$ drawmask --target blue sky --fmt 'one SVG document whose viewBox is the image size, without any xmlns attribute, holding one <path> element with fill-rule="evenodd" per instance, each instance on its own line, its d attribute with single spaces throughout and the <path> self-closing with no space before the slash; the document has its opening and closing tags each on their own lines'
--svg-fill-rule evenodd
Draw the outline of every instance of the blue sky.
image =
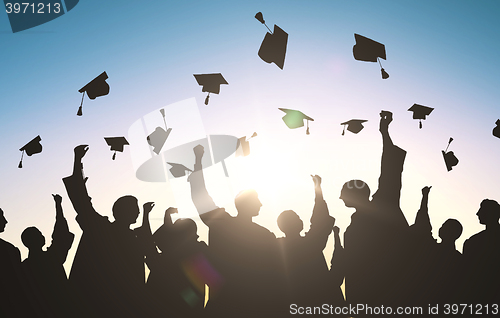
<svg viewBox="0 0 500 318">
<path fill-rule="evenodd" d="M 85 161 L 89 190 L 98 211 L 111 217 L 111 206 L 120 195 L 135 194 L 141 203 L 155 200 L 153 227 L 159 226 L 164 210 L 171 205 L 179 206 L 182 216 L 196 216 L 185 178 L 165 183 L 150 183 L 137 180 L 129 147 L 113 161 L 103 137 L 126 136 L 133 123 L 163 107 L 195 97 L 202 125 L 195 127 L 210 135 L 222 134 L 240 137 L 259 133 L 251 142 L 251 156 L 226 159 L 230 178 L 225 177 L 219 164 L 207 169 L 207 182 L 217 204 L 234 213 L 232 199 L 240 190 L 250 187 L 257 189 L 264 205 L 256 221 L 281 236 L 275 220 L 281 211 L 294 208 L 304 220 L 309 220 L 314 195 L 310 173 L 323 176 L 325 196 L 342 232 L 349 224 L 351 212 L 338 198 L 342 184 L 351 179 L 364 179 L 375 192 L 380 166 L 381 140 L 378 130 L 379 111 L 383 109 L 395 113 L 390 129 L 394 142 L 408 151 L 404 174 L 401 206 L 409 222 L 413 223 L 420 199 L 420 188 L 433 185 L 429 204 L 434 233 L 447 218 L 457 218 L 465 227 L 458 244 L 459 251 L 464 240 L 482 229 L 475 215 L 482 198 L 498 199 L 500 143 L 491 133 L 500 114 L 498 109 L 500 64 L 498 60 L 500 24 L 497 19 L 500 4 L 496 1 L 248 1 L 243 3 L 232 1 L 108 1 L 86 0 L 63 16 L 35 28 L 12 34 L 6 13 L 0 15 L 1 78 L 0 93 L 0 146 L 3 154 L 0 164 L 0 205 L 10 223 L 1 237 L 19 246 L 24 258 L 27 254 L 19 235 L 28 226 L 37 225 L 49 240 L 54 219 L 54 211 L 51 193 L 61 193 L 72 232 L 81 234 L 61 180 L 72 172 L 72 147 L 83 143 L 91 145 Z M 278 25 L 289 34 L 284 70 L 260 60 L 257 52 L 267 30 L 253 16 L 261 10 L 268 26 Z M 386 44 L 387 60 L 381 62 L 391 77 L 382 81 L 378 64 L 353 60 L 354 32 Z M 109 76 L 110 94 L 93 100 L 85 99 L 82 118 L 75 115 L 82 97 L 78 89 L 105 70 Z M 230 85 L 222 85 L 220 95 L 212 95 L 208 107 L 203 104 L 205 96 L 192 74 L 221 72 Z M 305 129 L 290 130 L 283 124 L 278 107 L 299 109 L 316 120 L 310 124 L 311 135 L 305 135 Z M 37 135 L 42 137 L 43 152 L 24 159 L 24 169 L 17 169 L 21 147 Z M 436 108 L 420 129 L 407 110 L 414 102 Z M 441 154 L 450 136 L 455 139 L 450 147 L 461 161 L 451 172 L 447 172 Z M 341 136 L 341 123 L 352 118 L 368 119 L 360 134 Z M 198 221 L 201 238 L 206 238 L 206 228 Z M 185 121 L 185 136 L 194 127 Z M 331 241 L 325 253 L 331 255 Z"/>
</svg>

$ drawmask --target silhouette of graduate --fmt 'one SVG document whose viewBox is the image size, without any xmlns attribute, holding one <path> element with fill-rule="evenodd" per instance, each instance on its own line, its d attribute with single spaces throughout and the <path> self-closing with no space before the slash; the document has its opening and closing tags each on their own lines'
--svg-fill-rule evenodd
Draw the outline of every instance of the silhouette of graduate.
<svg viewBox="0 0 500 318">
<path fill-rule="evenodd" d="M 345 278 L 345 286 L 346 300 L 352 304 L 398 304 L 402 303 L 402 295 L 397 284 L 398 278 L 404 275 L 403 257 L 401 253 L 402 247 L 398 243 L 403 241 L 408 228 L 408 224 L 399 206 L 401 179 L 406 152 L 392 143 L 388 128 L 392 120 L 392 112 L 382 111 L 380 115 L 380 131 L 382 136 L 383 146 L 381 165 L 381 171 L 378 189 L 370 200 L 370 189 L 364 181 L 358 180 L 350 180 L 343 185 L 340 197 L 344 202 L 346 207 L 354 208 L 355 212 L 351 217 L 351 222 L 344 234 Z"/>
<path fill-rule="evenodd" d="M 135 223 L 140 212 L 137 198 L 129 195 L 123 196 L 116 200 L 112 208 L 114 222 L 110 222 L 108 218 L 98 213 L 94 208 L 87 192 L 86 184 L 87 178 L 83 178 L 83 168 L 82 159 L 88 150 L 88 145 L 79 145 L 74 150 L 75 157 L 72 175 L 63 179 L 69 197 L 77 214 L 76 219 L 83 232 L 75 257 L 70 274 L 70 282 L 76 293 L 80 313 L 84 317 L 139 317 L 147 308 L 140 307 L 147 303 L 145 299 L 145 277 L 144 258 L 150 250 L 147 232 L 140 228 L 131 231 L 130 226 Z M 146 214 L 153 208 L 154 203 L 148 202 L 142 206 Z"/>
</svg>

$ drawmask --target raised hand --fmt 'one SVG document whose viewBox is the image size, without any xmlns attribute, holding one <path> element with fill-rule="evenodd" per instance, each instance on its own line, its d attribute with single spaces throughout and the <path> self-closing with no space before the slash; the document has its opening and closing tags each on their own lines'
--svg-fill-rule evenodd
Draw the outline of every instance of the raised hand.
<svg viewBox="0 0 500 318">
<path fill-rule="evenodd" d="M 428 195 L 432 186 L 424 186 L 426 187 L 422 188 L 422 195 Z"/>
<path fill-rule="evenodd" d="M 61 204 L 62 200 L 62 197 L 58 194 L 52 194 L 52 195 L 54 199 L 55 203 L 60 204 Z"/>
<path fill-rule="evenodd" d="M 89 148 L 89 146 L 87 145 L 80 145 L 74 148 L 75 158 L 80 159 L 84 157 Z"/>
<path fill-rule="evenodd" d="M 380 128 L 379 128 L 381 132 L 387 132 L 389 124 L 393 121 L 392 114 L 393 116 L 392 112 L 382 110 L 380 114 L 381 119 L 380 122 Z"/>
<path fill-rule="evenodd" d="M 322 179 L 321 178 L 319 175 L 311 175 L 312 178 L 315 186 L 316 188 L 321 186 Z"/>
<path fill-rule="evenodd" d="M 153 208 L 155 205 L 155 203 L 153 202 L 148 202 L 143 205 L 143 210 L 145 214 L 146 214 L 150 213 Z"/>
<path fill-rule="evenodd" d="M 204 153 L 204 147 L 202 145 L 198 145 L 193 148 L 193 149 L 196 158 L 200 158 L 203 157 Z"/>
</svg>

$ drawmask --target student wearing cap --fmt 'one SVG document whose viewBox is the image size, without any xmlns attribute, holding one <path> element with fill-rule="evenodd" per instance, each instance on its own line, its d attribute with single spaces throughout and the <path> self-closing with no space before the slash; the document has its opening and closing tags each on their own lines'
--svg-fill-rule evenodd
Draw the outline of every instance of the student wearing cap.
<svg viewBox="0 0 500 318">
<path fill-rule="evenodd" d="M 346 300 L 351 304 L 386 305 L 394 304 L 401 305 L 404 299 L 400 289 L 404 287 L 398 285 L 399 278 L 405 275 L 404 271 L 402 251 L 403 245 L 398 243 L 403 242 L 408 230 L 408 224 L 400 208 L 399 204 L 401 185 L 401 177 L 406 151 L 394 145 L 388 131 L 389 124 L 392 120 L 392 113 L 387 111 L 381 111 L 380 130 L 382 135 L 383 147 L 379 185 L 378 189 L 370 200 L 370 190 L 367 184 L 360 180 L 352 180 L 345 183 L 341 191 L 340 199 L 344 200 L 345 206 L 356 209 L 351 218 L 351 222 L 344 234 L 344 251 L 346 264 L 345 281 Z"/>
<path fill-rule="evenodd" d="M 66 273 L 63 266 L 66 260 L 68 252 L 72 245 L 74 238 L 74 234 L 69 231 L 68 225 L 63 213 L 62 204 L 62 197 L 59 194 L 53 195 L 56 207 L 56 221 L 52 235 L 52 243 L 45 252 L 42 249 L 45 244 L 45 238 L 38 228 L 34 227 L 29 227 L 24 230 L 21 236 L 22 242 L 29 250 L 28 257 L 21 263 L 28 282 L 33 304 L 37 310 L 41 317 L 65 317 L 71 314 L 69 311 L 70 307 L 69 288 Z"/>
<path fill-rule="evenodd" d="M 32 311 L 28 298 L 25 292 L 25 287 L 26 283 L 22 272 L 21 261 L 21 257 L 19 249 L 12 244 L 0 238 L 0 284 L 2 291 L 0 295 L 0 317 L 33 317 L 34 311 Z M 7 222 L 2 209 L 0 209 L 0 233 L 4 232 Z"/>
<path fill-rule="evenodd" d="M 299 235 L 303 229 L 303 223 L 299 216 L 292 210 L 285 211 L 280 214 L 277 221 L 281 231 L 285 233 L 285 237 L 277 239 L 280 247 L 283 270 L 286 275 L 286 285 L 287 303 L 302 306 L 320 306 L 328 304 L 342 305 L 343 299 L 341 294 L 335 293 L 342 283 L 336 286 L 332 284 L 323 252 L 336 219 L 329 215 L 329 211 L 321 190 L 321 177 L 314 175 L 313 179 L 315 186 L 315 203 L 311 219 L 310 230 L 303 236 Z"/>
<path fill-rule="evenodd" d="M 208 193 L 205 184 L 201 162 L 204 152 L 203 146 L 199 145 L 194 148 L 195 158 L 194 172 L 190 175 L 191 195 L 201 219 L 209 228 L 209 247 L 215 269 L 220 275 L 223 281 L 215 293 L 211 288 L 207 309 L 210 315 L 225 317 L 276 317 L 280 314 L 288 313 L 288 304 L 283 304 L 279 301 L 284 297 L 281 291 L 283 285 L 280 278 L 279 253 L 275 235 L 267 229 L 253 222 L 252 218 L 258 215 L 262 205 L 255 190 L 246 190 L 239 193 L 235 199 L 235 205 L 238 212 L 236 217 L 231 216 L 222 208 L 217 207 Z"/>
<path fill-rule="evenodd" d="M 74 311 L 85 317 L 137 317 L 145 314 L 145 276 L 144 259 L 145 255 L 151 252 L 149 237 L 144 229 L 138 228 L 131 231 L 130 226 L 135 223 L 140 212 L 137 198 L 129 195 L 118 198 L 112 208 L 115 221 L 111 222 L 95 210 L 87 191 L 86 184 L 87 178 L 83 177 L 83 168 L 82 159 L 88 150 L 88 145 L 81 145 L 74 149 L 75 157 L 72 175 L 63 179 L 69 197 L 77 214 L 76 219 L 83 231 L 73 263 L 69 279 L 79 303 Z M 149 201 L 143 207 L 145 213 L 149 213 L 155 204 Z"/>
<path fill-rule="evenodd" d="M 472 236 L 464 242 L 463 249 L 463 253 L 466 262 L 467 270 L 464 274 L 465 281 L 468 289 L 468 303 L 477 304 L 499 304 L 500 300 L 500 226 L 499 222 L 500 216 L 500 206 L 498 202 L 494 200 L 485 199 L 480 203 L 480 208 L 476 214 L 479 220 L 479 223 L 485 226 L 484 230 Z"/>
</svg>

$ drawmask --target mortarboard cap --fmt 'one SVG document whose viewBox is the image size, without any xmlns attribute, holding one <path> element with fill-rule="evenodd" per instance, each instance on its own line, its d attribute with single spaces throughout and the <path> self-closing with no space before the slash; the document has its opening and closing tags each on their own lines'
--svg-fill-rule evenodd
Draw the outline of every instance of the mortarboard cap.
<svg viewBox="0 0 500 318">
<path fill-rule="evenodd" d="M 493 135 L 499 138 L 500 138 L 500 119 L 499 119 L 494 123 L 497 125 L 493 130 Z"/>
<path fill-rule="evenodd" d="M 433 108 L 417 104 L 414 104 L 413 106 L 408 109 L 408 111 L 412 111 L 413 113 L 413 119 L 418 119 L 420 120 L 419 124 L 419 128 L 423 128 L 422 127 L 421 119 L 425 120 L 427 115 L 428 115 L 435 109 Z"/>
<path fill-rule="evenodd" d="M 169 170 L 175 178 L 181 177 L 185 176 L 187 171 L 193 172 L 192 170 L 181 164 L 166 162 L 173 167 L 169 169 Z"/>
<path fill-rule="evenodd" d="M 40 142 L 41 141 L 41 137 L 39 135 L 33 139 L 21 148 L 18 150 L 22 151 L 22 155 L 18 168 L 22 168 L 22 162 L 25 151 L 27 155 L 30 156 L 34 154 L 39 153 L 42 151 L 42 146 Z"/>
<path fill-rule="evenodd" d="M 209 93 L 219 94 L 221 84 L 228 84 L 226 80 L 224 78 L 221 73 L 214 73 L 210 74 L 194 74 L 194 76 L 197 80 L 198 84 L 202 86 L 202 92 L 208 92 L 208 94 L 205 100 L 205 105 L 208 105 L 209 97 Z"/>
<path fill-rule="evenodd" d="M 347 130 L 355 134 L 356 134 L 361 131 L 364 127 L 362 123 L 367 122 L 367 120 L 355 119 L 353 119 L 346 122 L 340 124 L 343 125 L 344 125 L 344 130 L 342 133 L 342 135 L 344 135 L 346 126 L 347 124 Z"/>
<path fill-rule="evenodd" d="M 447 148 L 443 151 L 442 152 L 443 157 L 448 171 L 451 171 L 453 167 L 457 165 L 459 161 L 457 157 L 454 155 L 453 151 L 446 152 L 449 146 L 453 140 L 454 139 L 450 137 Z"/>
<path fill-rule="evenodd" d="M 382 67 L 379 58 L 386 59 L 386 55 L 385 46 L 380 43 L 365 37 L 358 34 L 354 34 L 356 43 L 353 47 L 353 55 L 356 60 L 371 62 L 379 62 L 381 68 L 382 78 L 387 79 L 389 75 Z"/>
<path fill-rule="evenodd" d="M 129 144 L 125 137 L 103 137 L 110 148 L 111 151 L 115 151 L 112 158 L 114 161 L 116 156 L 116 151 L 123 152 L 124 146 Z"/>
<path fill-rule="evenodd" d="M 157 127 L 154 132 L 150 134 L 147 138 L 147 143 L 153 147 L 153 151 L 157 154 L 159 154 L 169 135 L 172 129 L 173 128 L 168 128 L 166 132 L 162 127 Z"/>
<path fill-rule="evenodd" d="M 258 20 L 268 28 L 269 32 L 266 34 L 264 39 L 258 52 L 259 57 L 263 60 L 268 63 L 274 63 L 281 69 L 283 69 L 287 46 L 288 34 L 275 24 L 273 33 L 265 23 L 265 21 L 261 12 L 259 12 L 254 16 Z"/>
<path fill-rule="evenodd" d="M 306 115 L 300 111 L 282 108 L 277 108 L 280 110 L 286 113 L 286 115 L 282 118 L 285 123 L 289 128 L 293 129 L 298 128 L 304 126 L 304 122 L 302 121 L 306 120 L 307 122 L 307 127 L 306 134 L 310 134 L 309 133 L 308 121 L 314 121 L 314 119 Z"/>
<path fill-rule="evenodd" d="M 82 110 L 83 100 L 86 92 L 89 98 L 93 100 L 97 97 L 107 95 L 109 92 L 110 88 L 106 80 L 109 77 L 105 71 L 98 76 L 79 90 L 80 93 L 83 93 L 82 98 L 81 104 L 77 113 L 78 116 L 82 116 Z"/>
<path fill-rule="evenodd" d="M 153 151 L 158 155 L 161 150 L 161 149 L 166 141 L 172 129 L 173 128 L 167 128 L 167 125 L 165 119 L 165 113 L 164 109 L 160 109 L 160 111 L 161 115 L 162 115 L 166 130 L 160 127 L 157 127 L 153 133 L 152 133 L 147 137 L 147 141 L 149 145 L 153 146 Z"/>
<path fill-rule="evenodd" d="M 247 139 L 246 136 L 239 138 L 237 142 L 236 151 L 236 157 L 243 156 L 248 156 L 250 153 L 250 144 L 248 140 L 249 140 L 257 136 L 257 134 L 258 133 L 254 132 L 251 137 Z"/>
</svg>

